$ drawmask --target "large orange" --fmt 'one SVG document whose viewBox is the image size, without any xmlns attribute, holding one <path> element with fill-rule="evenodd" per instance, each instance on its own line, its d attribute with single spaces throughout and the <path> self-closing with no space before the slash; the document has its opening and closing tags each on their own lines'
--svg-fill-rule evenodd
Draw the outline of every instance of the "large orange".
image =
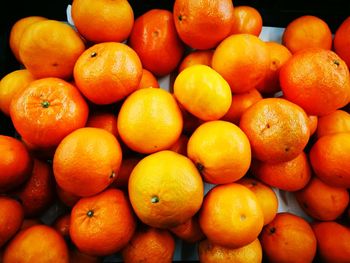
<svg viewBox="0 0 350 263">
<path fill-rule="evenodd" d="M 347 17 L 339 26 L 336 30 L 336 31 L 334 35 L 333 43 L 334 51 L 345 61 L 349 68 L 350 68 L 350 53 L 348 49 L 349 43 L 350 45 L 350 17 Z"/>
<path fill-rule="evenodd" d="M 319 138 L 325 135 L 328 135 L 343 132 L 350 132 L 350 114 L 347 112 L 343 110 L 335 110 L 329 114 L 322 116 L 318 118 L 318 123 L 316 133 L 317 137 Z"/>
<path fill-rule="evenodd" d="M 198 214 L 195 215 L 185 222 L 177 226 L 173 227 L 169 229 L 173 234 L 182 240 L 187 243 L 195 243 L 205 238 L 204 234 L 200 227 L 199 223 Z"/>
<path fill-rule="evenodd" d="M 171 151 L 166 150 L 151 154 L 143 158 L 134 168 L 129 179 L 128 191 L 131 203 L 135 212 L 142 222 L 148 225 L 159 228 L 167 228 L 176 226 L 185 222 L 197 213 L 202 204 L 204 189 L 202 178 L 194 165 L 189 158 Z"/>
<path fill-rule="evenodd" d="M 136 222 L 131 207 L 125 194 L 121 190 L 113 189 L 109 189 L 94 196 L 82 198 L 78 202 L 73 208 L 71 212 L 70 237 L 73 242 L 78 248 L 80 251 L 89 255 L 100 256 L 104 256 L 112 254 L 118 251 L 128 243 L 133 236 L 136 226 Z"/>
<path fill-rule="evenodd" d="M 204 65 L 211 66 L 212 57 L 214 52 L 214 50 L 193 50 L 184 57 L 181 62 L 178 68 L 178 71 L 179 73 L 184 70 L 184 69 L 193 65 L 195 65 L 199 64 Z"/>
<path fill-rule="evenodd" d="M 142 75 L 142 65 L 139 57 L 134 50 L 125 44 L 113 42 L 103 42 L 92 46 L 85 50 L 77 60 L 74 66 L 74 78 L 76 85 L 86 98 L 96 104 L 109 104 L 114 103 L 123 99 L 138 88 Z"/>
<path fill-rule="evenodd" d="M 251 89 L 256 88 L 258 83 L 265 77 L 266 73 L 270 66 L 270 58 L 268 49 L 265 43 L 255 35 L 249 34 L 235 34 L 224 39 L 215 50 L 212 60 L 212 66 L 230 85 L 232 92 L 237 93 L 244 93 Z"/>
<path fill-rule="evenodd" d="M 197 49 L 204 50 L 216 47 L 223 39 L 229 35 L 231 28 L 234 8 L 231 0 L 220 0 L 216 1 L 204 0 L 200 1 L 190 0 L 176 0 L 173 7 L 173 13 L 176 29 L 183 42 L 193 49 Z"/>
<path fill-rule="evenodd" d="M 350 95 L 350 88 L 349 71 L 344 61 L 333 51 L 316 48 L 309 48 L 294 54 L 280 69 L 280 83 L 283 93 L 283 95 L 286 99 L 299 105 L 310 115 L 325 115 L 344 106 L 348 103 Z"/>
<path fill-rule="evenodd" d="M 28 142 L 39 147 L 48 147 L 57 146 L 64 137 L 76 129 L 84 127 L 88 116 L 88 107 L 86 102 L 78 90 L 71 84 L 59 78 L 44 78 L 32 82 L 24 91 L 17 94 L 13 99 L 10 108 L 11 119 L 18 133 Z"/>
<path fill-rule="evenodd" d="M 240 6 L 235 6 L 234 10 L 233 11 L 233 22 L 231 28 L 230 34 L 237 34 L 246 33 L 254 35 L 259 37 L 260 34 L 262 30 L 263 22 L 262 17 L 259 10 L 252 6 L 242 5 Z"/>
</svg>

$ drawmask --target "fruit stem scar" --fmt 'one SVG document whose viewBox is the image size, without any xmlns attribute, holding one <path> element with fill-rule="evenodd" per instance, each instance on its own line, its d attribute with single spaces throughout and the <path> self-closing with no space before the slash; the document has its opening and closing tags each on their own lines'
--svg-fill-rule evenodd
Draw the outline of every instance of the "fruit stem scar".
<svg viewBox="0 0 350 263">
<path fill-rule="evenodd" d="M 115 174 L 116 175 L 114 171 L 113 170 L 109 178 L 111 179 L 115 178 Z"/>
<path fill-rule="evenodd" d="M 182 21 L 183 17 L 184 16 L 180 15 L 178 17 L 179 21 Z"/>
<path fill-rule="evenodd" d="M 338 60 L 334 60 L 333 63 L 338 66 L 340 65 L 340 64 Z"/>
<path fill-rule="evenodd" d="M 159 197 L 157 196 L 153 196 L 151 199 L 151 203 L 158 203 L 159 201 Z"/>
<path fill-rule="evenodd" d="M 91 58 L 92 56 L 92 58 L 97 56 L 97 53 L 96 52 L 92 52 L 90 55 Z"/>
<path fill-rule="evenodd" d="M 87 212 L 87 216 L 91 218 L 93 216 L 94 212 L 91 210 L 90 210 Z"/>
<path fill-rule="evenodd" d="M 44 108 L 48 108 L 50 105 L 51 104 L 47 101 L 43 101 L 41 104 L 42 107 Z"/>
<path fill-rule="evenodd" d="M 270 234 L 272 234 L 276 232 L 276 228 L 275 227 L 271 227 L 269 230 Z"/>
<path fill-rule="evenodd" d="M 202 173 L 204 169 L 204 166 L 200 163 L 196 163 L 196 166 L 199 172 Z"/>
</svg>

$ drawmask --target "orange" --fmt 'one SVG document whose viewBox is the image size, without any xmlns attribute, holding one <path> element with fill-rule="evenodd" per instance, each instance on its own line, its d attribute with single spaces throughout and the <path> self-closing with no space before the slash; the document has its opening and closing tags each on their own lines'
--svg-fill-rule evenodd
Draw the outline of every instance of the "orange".
<svg viewBox="0 0 350 263">
<path fill-rule="evenodd" d="M 113 187 L 127 189 L 128 187 L 128 183 L 130 175 L 132 171 L 137 164 L 141 159 L 140 157 L 131 157 L 127 158 L 123 158 L 116 180 L 113 182 L 111 186 Z"/>
<path fill-rule="evenodd" d="M 178 68 L 178 71 L 179 73 L 184 70 L 184 69 L 197 64 L 211 66 L 212 57 L 214 53 L 214 50 L 193 50 L 183 58 Z"/>
<path fill-rule="evenodd" d="M 181 134 L 179 138 L 169 149 L 170 150 L 186 156 L 187 156 L 187 147 L 188 141 L 189 139 L 187 135 L 183 134 Z"/>
<path fill-rule="evenodd" d="M 125 44 L 113 42 L 105 42 L 103 43 L 95 44 L 84 51 L 77 60 L 74 66 L 74 78 L 76 85 L 87 99 L 96 104 L 109 104 L 117 102 L 123 99 L 138 88 L 142 75 L 142 65 L 139 57 L 134 50 Z"/>
<path fill-rule="evenodd" d="M 0 196 L 0 248 L 9 240 L 15 235 L 20 228 L 22 224 L 24 215 L 23 209 L 20 203 L 14 199 L 8 198 L 10 197 Z"/>
<path fill-rule="evenodd" d="M 150 263 L 155 261 L 155 260 L 159 263 L 169 263 L 173 262 L 173 257 L 175 250 L 175 242 L 173 236 L 167 230 L 163 230 L 150 227 L 145 227 L 145 229 L 138 230 L 134 235 L 127 246 L 122 249 L 122 254 L 123 262 L 128 263 L 141 262 L 146 263 Z"/>
<path fill-rule="evenodd" d="M 118 136 L 117 119 L 116 115 L 114 113 L 100 110 L 101 111 L 96 111 L 90 112 L 90 114 L 88 118 L 86 123 L 86 127 L 92 127 L 104 129 L 112 134 L 116 137 Z"/>
<path fill-rule="evenodd" d="M 141 89 L 136 91 L 127 98 L 122 105 L 118 115 L 118 129 L 120 137 L 127 146 L 133 150 L 140 153 L 151 153 L 169 148 L 172 145 L 178 140 L 182 131 L 183 123 L 181 112 L 173 96 L 168 92 L 162 89 L 147 88 L 145 89 Z"/>
<path fill-rule="evenodd" d="M 72 2 L 71 13 L 74 25 L 80 34 L 86 39 L 91 42 L 97 43 L 100 42 L 122 42 L 128 38 L 134 24 L 134 13 L 132 8 L 128 1 L 124 0 L 113 1 L 103 0 L 74 0 Z"/>
<path fill-rule="evenodd" d="M 218 185 L 211 189 L 205 196 L 199 216 L 199 222 L 202 230 L 209 241 L 218 245 L 233 248 L 237 248 L 248 245 L 257 238 L 262 229 L 264 221 L 264 216 L 261 208 L 255 194 L 245 186 L 237 183 L 229 183 L 231 184 Z"/>
<path fill-rule="evenodd" d="M 190 137 L 187 147 L 187 155 L 194 163 L 206 182 L 214 184 L 221 184 L 234 182 L 243 177 L 249 169 L 251 161 L 251 152 L 249 140 L 243 131 L 237 126 L 229 122 L 218 120 L 220 121 L 208 121 L 199 126 Z"/>
<path fill-rule="evenodd" d="M 59 21 L 46 19 L 35 23 L 31 25 L 24 31 L 20 41 L 19 50 L 19 55 L 25 68 L 29 70 L 36 78 L 55 77 L 65 79 L 69 79 L 73 74 L 73 70 L 75 62 L 85 49 L 85 44 L 78 33 L 66 23 Z"/>
<path fill-rule="evenodd" d="M 221 0 L 215 1 L 205 0 L 201 1 L 189 0 L 175 0 L 173 8 L 173 15 L 177 32 L 184 43 L 194 49 L 204 50 L 216 47 L 223 39 L 229 35 L 233 18 L 233 14 L 234 8 L 231 0 Z"/>
<path fill-rule="evenodd" d="M 15 96 L 11 102 L 10 111 L 11 119 L 17 131 L 26 141 L 35 146 L 46 148 L 58 145 L 63 138 L 74 130 L 85 126 L 86 121 L 88 117 L 88 107 L 86 102 L 77 89 L 69 83 L 59 78 L 44 78 L 31 82 L 26 89 Z"/>
<path fill-rule="evenodd" d="M 177 75 L 174 84 L 174 93 L 175 97 L 185 110 L 204 121 L 217 120 L 224 116 L 227 112 L 231 104 L 232 97 L 229 85 L 221 75 L 207 65 L 194 65 L 185 69 Z"/>
<path fill-rule="evenodd" d="M 54 174 L 57 184 L 64 190 L 78 196 L 90 196 L 99 193 L 109 186 L 114 180 L 118 173 L 121 164 L 122 156 L 122 152 L 118 140 L 110 133 L 103 129 L 86 127 L 74 131 L 64 138 L 57 148 L 53 160 L 53 166 Z"/>
<path fill-rule="evenodd" d="M 350 43 L 350 36 L 349 38 L 350 32 L 350 17 L 347 17 L 338 27 L 335 32 L 333 42 L 334 51 L 344 60 L 346 64 L 350 67 L 350 53 L 348 49 L 348 47 Z"/>
<path fill-rule="evenodd" d="M 269 262 L 313 262 L 316 252 L 316 238 L 310 225 L 306 220 L 299 216 L 286 212 L 282 212 L 277 214 L 274 220 L 263 228 L 260 239 L 264 254 Z"/>
<path fill-rule="evenodd" d="M 347 112 L 343 110 L 336 110 L 331 113 L 320 117 L 319 116 L 318 123 L 316 133 L 317 137 L 319 138 L 323 136 L 342 132 L 350 132 L 350 114 Z"/>
<path fill-rule="evenodd" d="M 142 70 L 142 75 L 138 88 L 139 89 L 152 87 L 154 88 L 158 88 L 160 87 L 157 79 L 151 72 L 145 69 Z"/>
<path fill-rule="evenodd" d="M 260 34 L 262 30 L 263 22 L 262 17 L 258 9 L 255 8 L 251 6 L 247 6 L 241 5 L 243 6 L 235 6 L 234 10 L 233 11 L 233 21 L 230 34 L 238 34 L 245 33 L 254 35 L 258 37 L 259 37 Z"/>
<path fill-rule="evenodd" d="M 56 193 L 59 201 L 63 203 L 65 206 L 70 208 L 74 206 L 80 198 L 80 197 L 68 192 L 64 190 L 56 184 Z"/>
<path fill-rule="evenodd" d="M 101 257 L 97 257 L 88 255 L 79 251 L 77 248 L 74 248 L 70 250 L 70 263 L 101 263 L 103 262 Z"/>
<path fill-rule="evenodd" d="M 252 152 L 253 157 L 261 161 L 278 163 L 289 161 L 297 157 L 303 151 L 309 140 L 310 134 L 308 117 L 303 109 L 297 105 L 285 99 L 279 98 L 265 98 L 255 103 L 245 111 L 241 117 L 239 126 L 247 136 L 251 144 Z"/>
<path fill-rule="evenodd" d="M 259 91 L 256 89 L 252 89 L 248 91 L 240 94 L 232 94 L 232 100 L 231 105 L 228 111 L 221 119 L 227 121 L 231 122 L 239 126 L 239 122 L 242 115 L 245 110 L 255 103 L 263 98 Z"/>
<path fill-rule="evenodd" d="M 317 241 L 318 247 L 317 247 L 319 258 L 324 262 L 347 262 L 350 257 L 350 231 L 349 227 L 345 226 L 334 221 L 328 222 L 318 222 L 312 224 L 312 228 L 315 234 Z"/>
<path fill-rule="evenodd" d="M 311 165 L 316 175 L 322 180 L 326 183 L 332 186 L 350 188 L 350 133 L 338 133 L 329 135 L 320 138 L 313 144 L 309 154 Z"/>
<path fill-rule="evenodd" d="M 177 226 L 168 229 L 173 233 L 173 234 L 182 240 L 187 243 L 195 243 L 205 238 L 204 234 L 201 229 L 199 223 L 198 214 L 195 215 L 185 222 Z"/>
<path fill-rule="evenodd" d="M 94 196 L 82 198 L 78 202 L 73 208 L 71 212 L 71 216 L 70 235 L 71 239 L 81 252 L 89 255 L 98 256 L 103 256 L 112 254 L 118 251 L 128 243 L 134 234 L 136 223 L 131 207 L 126 196 L 121 190 L 113 189 L 108 189 Z"/>
<path fill-rule="evenodd" d="M 210 241 L 206 239 L 200 242 L 198 246 L 198 253 L 200 262 L 207 263 L 217 263 L 215 262 L 229 263 L 233 262 L 238 263 L 244 263 L 249 262 L 254 263 L 258 263 L 262 262 L 263 255 L 261 245 L 258 239 L 256 239 L 252 242 L 244 246 L 237 248 L 232 248 L 226 247 L 211 243 Z"/>
<path fill-rule="evenodd" d="M 167 75 L 176 69 L 181 60 L 185 50 L 185 46 L 181 41 L 176 31 L 172 12 L 164 9 L 152 9 L 140 15 L 136 20 L 128 41 L 128 43 L 132 49 L 134 49 L 141 59 L 143 67 L 151 72 L 157 77 L 159 77 Z"/>
<path fill-rule="evenodd" d="M 31 73 L 26 69 L 18 69 L 20 70 L 15 70 L 9 73 L 2 78 L 0 82 L 0 110 L 7 115 L 11 114 L 10 113 L 10 106 L 12 98 L 18 93 L 24 90 L 31 82 L 35 80 L 35 79 Z"/>
<path fill-rule="evenodd" d="M 282 43 L 293 53 L 308 48 L 320 48 L 330 50 L 332 46 L 332 33 L 329 27 L 326 22 L 322 19 L 318 17 L 310 15 L 304 15 L 298 17 L 294 19 L 288 24 L 284 30 L 282 37 Z"/>
<path fill-rule="evenodd" d="M 26 146 L 22 142 L 17 139 L 13 137 L 4 135 L 0 135 L 0 151 L 2 156 L 0 159 L 0 193 L 2 193 L 13 189 L 19 186 L 25 182 L 29 177 L 32 170 L 33 165 L 33 161 Z"/>
<path fill-rule="evenodd" d="M 296 191 L 304 188 L 309 181 L 311 177 L 311 169 L 307 155 L 303 151 L 295 158 L 289 161 L 277 163 L 268 163 L 255 160 L 252 161 L 251 170 L 252 174 L 259 180 L 270 186 L 286 191 Z"/>
<path fill-rule="evenodd" d="M 309 122 L 310 132 L 310 136 L 314 134 L 317 131 L 319 119 L 316 115 L 310 115 L 308 116 L 309 118 Z"/>
<path fill-rule="evenodd" d="M 237 93 L 243 93 L 257 87 L 258 83 L 263 80 L 270 66 L 270 58 L 269 51 L 265 43 L 255 35 L 249 34 L 235 34 L 224 39 L 215 50 L 212 60 L 212 66 L 230 85 L 232 92 Z"/>
<path fill-rule="evenodd" d="M 178 104 L 182 114 L 183 120 L 183 133 L 187 135 L 188 136 L 190 136 L 196 128 L 200 126 L 200 125 L 205 122 L 187 111 L 179 102 Z"/>
<path fill-rule="evenodd" d="M 70 220 L 70 213 L 66 213 L 61 215 L 56 218 L 52 225 L 52 227 L 58 231 L 64 238 L 69 238 Z"/>
<path fill-rule="evenodd" d="M 167 228 L 176 226 L 185 222 L 197 213 L 202 204 L 203 198 L 204 187 L 202 179 L 194 164 L 187 157 L 171 151 L 166 150 L 148 155 L 143 158 L 135 167 L 130 175 L 128 187 L 130 201 L 135 212 L 139 219 L 144 223 L 150 226 L 160 228 Z"/>
<path fill-rule="evenodd" d="M 328 114 L 335 110 L 344 106 L 349 102 L 350 88 L 349 71 L 344 61 L 333 51 L 316 48 L 311 48 L 296 53 L 280 68 L 280 84 L 283 92 L 283 96 L 288 100 L 297 104 L 303 108 L 308 114 L 320 116 Z"/>
<path fill-rule="evenodd" d="M 316 177 L 313 177 L 308 184 L 302 189 L 294 193 L 299 204 L 309 216 L 316 220 L 325 221 L 329 221 L 334 220 L 341 216 L 347 207 L 349 203 L 349 194 L 346 188 L 340 187 L 335 187 L 328 185 Z"/>
</svg>

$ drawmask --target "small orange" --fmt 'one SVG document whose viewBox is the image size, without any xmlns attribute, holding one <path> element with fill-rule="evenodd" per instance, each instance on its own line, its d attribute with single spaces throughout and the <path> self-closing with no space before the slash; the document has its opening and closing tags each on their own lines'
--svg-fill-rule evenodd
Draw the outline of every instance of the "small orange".
<svg viewBox="0 0 350 263">
<path fill-rule="evenodd" d="M 211 66 L 212 58 L 214 51 L 212 50 L 193 50 L 183 58 L 179 66 L 178 71 L 179 73 L 184 70 L 184 69 L 197 64 Z"/>
<path fill-rule="evenodd" d="M 24 219 L 22 224 L 20 228 L 20 230 L 24 230 L 32 226 L 42 224 L 44 223 L 40 220 L 42 219 L 36 218 L 27 218 L 25 219 Z"/>
<path fill-rule="evenodd" d="M 242 5 L 240 6 L 235 6 L 234 10 L 233 11 L 233 21 L 230 34 L 237 34 L 246 33 L 254 35 L 258 37 L 259 37 L 260 34 L 262 30 L 263 22 L 262 17 L 259 11 L 259 10 L 252 6 L 246 6 Z"/>
<path fill-rule="evenodd" d="M 127 189 L 128 185 L 129 178 L 133 169 L 141 159 L 140 157 L 131 157 L 127 158 L 123 158 L 116 180 L 115 179 L 111 186 L 113 187 Z"/>
<path fill-rule="evenodd" d="M 347 112 L 343 110 L 336 110 L 331 113 L 320 117 L 319 116 L 318 123 L 316 133 L 317 137 L 319 138 L 323 136 L 342 132 L 350 132 L 350 114 Z"/>
<path fill-rule="evenodd" d="M 172 232 L 172 233 L 182 240 L 188 243 L 195 243 L 205 238 L 204 234 L 201 229 L 199 223 L 198 214 L 195 215 L 185 222 L 177 226 L 168 229 Z"/>
<path fill-rule="evenodd" d="M 187 156 L 187 146 L 189 138 L 187 135 L 183 134 L 181 134 L 179 138 L 168 150 L 170 150 L 186 156 Z"/>
<path fill-rule="evenodd" d="M 310 132 L 310 136 L 314 134 L 317 131 L 319 119 L 318 116 L 314 115 L 310 115 L 308 116 L 309 118 L 309 122 Z"/>
<path fill-rule="evenodd" d="M 178 102 L 179 107 L 181 111 L 183 119 L 183 133 L 189 136 L 193 133 L 195 129 L 205 122 L 202 120 L 190 113 Z"/>
<path fill-rule="evenodd" d="M 158 88 L 160 87 L 157 79 L 151 72 L 146 69 L 143 69 L 142 71 L 142 75 L 138 88 L 139 89 L 152 87 L 154 88 Z"/>
<path fill-rule="evenodd" d="M 350 53 L 348 49 L 348 47 L 350 43 L 350 17 L 347 17 L 338 27 L 335 32 L 333 42 L 334 51 L 343 59 L 349 68 L 350 68 Z"/>
<path fill-rule="evenodd" d="M 60 201 L 66 206 L 70 208 L 74 206 L 80 198 L 80 197 L 68 192 L 64 190 L 56 184 L 56 193 L 59 200 Z"/>
<path fill-rule="evenodd" d="M 70 263 L 103 263 L 102 258 L 102 257 L 91 256 L 81 252 L 75 247 L 71 249 L 70 250 Z"/>
<path fill-rule="evenodd" d="M 111 112 L 107 111 L 105 111 L 99 110 L 101 111 L 96 111 L 90 112 L 89 116 L 86 123 L 86 127 L 92 127 L 104 129 L 112 134 L 116 137 L 118 137 L 117 118 L 115 114 Z"/>
<path fill-rule="evenodd" d="M 70 220 L 70 213 L 66 213 L 61 215 L 56 218 L 52 225 L 52 227 L 58 231 L 64 238 L 69 238 Z"/>
</svg>

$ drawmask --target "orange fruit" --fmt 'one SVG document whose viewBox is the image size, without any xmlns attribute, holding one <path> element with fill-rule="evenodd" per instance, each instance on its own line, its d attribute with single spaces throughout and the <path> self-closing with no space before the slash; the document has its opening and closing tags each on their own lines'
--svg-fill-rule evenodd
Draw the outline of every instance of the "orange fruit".
<svg viewBox="0 0 350 263">
<path fill-rule="evenodd" d="M 239 94 L 232 94 L 232 100 L 231 105 L 227 113 L 220 119 L 231 122 L 239 126 L 239 122 L 242 115 L 245 110 L 255 103 L 263 98 L 259 91 L 256 89 L 250 89 L 249 91 Z"/>
<path fill-rule="evenodd" d="M 131 157 L 127 158 L 123 158 L 118 174 L 116 179 L 112 184 L 113 187 L 127 189 L 128 187 L 128 183 L 130 175 L 132 171 L 137 164 L 141 159 L 140 157 Z"/>
<path fill-rule="evenodd" d="M 110 133 L 103 129 L 86 127 L 74 131 L 64 138 L 57 148 L 53 160 L 53 166 L 54 174 L 57 184 L 64 190 L 78 196 L 90 196 L 99 193 L 109 186 L 114 180 L 120 168 L 122 157 L 122 152 L 118 140 Z"/>
<path fill-rule="evenodd" d="M 319 116 L 314 115 L 310 115 L 308 116 L 309 118 L 309 122 L 310 132 L 310 136 L 314 134 L 317 131 L 319 118 L 317 117 Z"/>
<path fill-rule="evenodd" d="M 74 66 L 74 78 L 76 85 L 86 98 L 95 104 L 109 104 L 117 102 L 123 99 L 138 88 L 142 75 L 142 65 L 139 57 L 134 50 L 125 44 L 113 42 L 103 42 L 92 46 L 85 50 L 78 58 Z"/>
<path fill-rule="evenodd" d="M 233 18 L 233 14 L 234 8 L 231 0 L 226 0 L 213 1 L 207 0 L 199 1 L 189 0 L 175 0 L 173 8 L 173 15 L 177 32 L 184 43 L 194 49 L 204 50 L 216 47 L 221 41 L 229 35 Z"/>
<path fill-rule="evenodd" d="M 70 208 L 74 206 L 80 198 L 80 197 L 68 192 L 64 190 L 56 184 L 56 193 L 59 200 L 60 201 L 66 206 Z"/>
<path fill-rule="evenodd" d="M 90 112 L 89 116 L 86 123 L 86 127 L 92 127 L 104 129 L 112 134 L 116 137 L 118 136 L 117 119 L 116 115 L 112 112 L 104 111 L 100 110 L 102 111 L 96 111 Z"/>
<path fill-rule="evenodd" d="M 193 50 L 183 58 L 178 68 L 178 71 L 179 73 L 185 69 L 191 66 L 200 64 L 201 65 L 211 66 L 212 57 L 214 53 L 214 50 Z"/>
<path fill-rule="evenodd" d="M 348 47 L 350 43 L 350 36 L 349 38 L 350 32 L 350 17 L 347 17 L 338 27 L 335 32 L 333 42 L 334 51 L 344 60 L 348 67 L 350 67 L 350 53 L 348 49 Z"/>
<path fill-rule="evenodd" d="M 235 34 L 224 39 L 215 50 L 212 60 L 212 66 L 230 85 L 232 92 L 237 93 L 243 93 L 257 87 L 258 83 L 264 78 L 270 66 L 270 58 L 269 51 L 265 43 L 255 35 L 249 34 Z"/>
<path fill-rule="evenodd" d="M 10 105 L 13 97 L 18 93 L 24 90 L 31 82 L 35 80 L 35 79 L 31 73 L 26 69 L 19 69 L 11 72 L 6 75 L 1 79 L 0 84 L 0 109 L 4 114 L 9 115 L 10 115 Z"/>
<path fill-rule="evenodd" d="M 190 113 L 204 121 L 217 120 L 226 114 L 231 104 L 232 97 L 229 85 L 221 75 L 207 65 L 194 65 L 185 69 L 177 75 L 174 84 L 174 95 L 178 102 Z"/>
<path fill-rule="evenodd" d="M 189 136 L 193 133 L 195 129 L 205 122 L 187 111 L 179 102 L 178 105 L 181 111 L 183 119 L 183 133 Z"/>
<path fill-rule="evenodd" d="M 252 174 L 259 180 L 270 186 L 286 191 L 296 191 L 304 188 L 309 181 L 311 177 L 311 167 L 307 156 L 304 151 L 295 158 L 289 161 L 277 163 L 271 163 L 263 162 L 256 160 L 252 161 L 251 169 Z"/>
<path fill-rule="evenodd" d="M 286 27 L 283 32 L 282 39 L 282 43 L 293 53 L 308 48 L 320 48 L 330 50 L 332 46 L 332 33 L 329 27 L 326 22 L 322 19 L 316 16 L 308 15 L 304 15 L 296 18 L 291 21 Z"/>
<path fill-rule="evenodd" d="M 0 135 L 0 151 L 2 156 L 0 159 L 0 193 L 2 193 L 13 189 L 19 186 L 25 182 L 29 177 L 32 170 L 33 165 L 33 161 L 26 146 L 22 142 L 17 139 L 13 137 L 4 135 Z"/>
<path fill-rule="evenodd" d="M 143 67 L 151 72 L 157 77 L 159 77 L 167 75 L 176 69 L 181 60 L 185 50 L 184 45 L 179 38 L 175 26 L 172 12 L 164 9 L 152 9 L 140 15 L 136 20 L 129 38 L 128 43 L 132 49 L 134 49 L 141 59 Z"/>
<path fill-rule="evenodd" d="M 70 220 L 70 213 L 66 213 L 61 215 L 56 218 L 52 225 L 52 227 L 58 231 L 64 238 L 69 238 Z"/>
<path fill-rule="evenodd" d="M 180 110 L 173 96 L 168 92 L 162 89 L 147 88 L 145 89 L 141 89 L 136 91 L 127 98 L 122 105 L 118 115 L 118 129 L 120 137 L 127 146 L 133 150 L 140 153 L 150 153 L 166 149 L 168 148 L 176 142 L 180 136 L 183 126 L 183 121 Z"/>
<path fill-rule="evenodd" d="M 166 150 L 148 155 L 143 158 L 135 167 L 130 175 L 128 187 L 130 201 L 136 214 L 142 222 L 150 226 L 160 228 L 167 228 L 176 226 L 185 222 L 198 212 L 202 204 L 204 188 L 202 179 L 194 164 L 187 157 L 171 151 Z"/>
<path fill-rule="evenodd" d="M 234 10 L 233 11 L 233 21 L 230 34 L 238 34 L 245 33 L 254 35 L 258 37 L 259 37 L 260 34 L 262 30 L 263 22 L 262 17 L 258 9 L 257 9 L 252 6 L 246 6 L 242 5 L 240 6 L 235 6 Z"/>
<path fill-rule="evenodd" d="M 142 75 L 138 88 L 139 89 L 152 87 L 155 88 L 159 88 L 159 84 L 157 78 L 149 71 L 145 69 L 142 70 Z"/>
<path fill-rule="evenodd" d="M 38 218 L 27 218 L 25 219 L 24 219 L 22 224 L 20 228 L 20 230 L 24 230 L 32 226 L 42 224 L 44 223 Z"/>
<path fill-rule="evenodd" d="M 198 246 L 198 254 L 200 262 L 207 263 L 214 263 L 216 262 L 229 263 L 233 262 L 238 263 L 247 263 L 245 262 L 257 263 L 262 262 L 263 255 L 261 245 L 258 239 L 256 239 L 250 243 L 244 246 L 237 248 L 231 248 L 218 245 L 213 243 L 207 239 L 200 242 Z"/>
<path fill-rule="evenodd" d="M 188 141 L 189 139 L 187 135 L 183 134 L 181 134 L 179 138 L 168 150 L 170 150 L 186 156 L 187 156 L 187 147 Z"/>
<path fill-rule="evenodd" d="M 88 107 L 86 102 L 76 87 L 61 79 L 55 78 L 43 78 L 30 83 L 26 89 L 15 96 L 11 102 L 10 111 L 11 119 L 17 132 L 28 142 L 35 146 L 42 147 L 48 147 L 57 146 L 64 137 L 76 129 L 84 127 L 88 116 Z"/>
<path fill-rule="evenodd" d="M 98 256 L 104 256 L 112 254 L 118 251 L 127 244 L 134 234 L 136 223 L 131 207 L 126 196 L 121 190 L 113 189 L 108 189 L 94 196 L 82 198 L 78 202 L 73 208 L 71 212 L 71 216 L 70 235 L 71 239 L 81 252 L 89 255 Z"/>
<path fill-rule="evenodd" d="M 267 162 L 284 162 L 289 161 L 295 158 L 303 151 L 309 140 L 310 134 L 308 117 L 302 108 L 295 104 L 285 99 L 279 98 L 265 98 L 255 103 L 244 112 L 241 117 L 239 126 L 247 136 L 251 145 L 253 157 L 259 160 Z"/>
<path fill-rule="evenodd" d="M 21 205 L 17 200 L 4 196 L 0 196 L 0 248 L 17 233 L 21 226 L 23 221 L 24 215 L 23 209 Z"/>
<path fill-rule="evenodd" d="M 233 248 L 238 248 L 249 244 L 257 238 L 262 229 L 264 221 L 263 213 L 255 194 L 245 186 L 237 183 L 229 183 L 231 184 L 218 185 L 211 189 L 205 196 L 202 207 L 199 214 L 199 222 L 202 230 L 209 241 L 221 246 Z"/>
<path fill-rule="evenodd" d="M 269 262 L 313 262 L 316 252 L 316 238 L 310 225 L 306 220 L 299 216 L 286 212 L 282 212 L 277 214 L 273 221 L 264 227 L 260 236 L 260 240 L 264 254 Z"/>
<path fill-rule="evenodd" d="M 335 110 L 329 114 L 322 116 L 318 118 L 318 123 L 316 133 L 317 137 L 319 138 L 323 136 L 337 133 L 346 132 L 350 132 L 350 114 L 347 112 L 343 110 Z"/>
<path fill-rule="evenodd" d="M 316 177 L 313 177 L 307 185 L 302 189 L 294 193 L 296 198 L 296 199 L 303 210 L 311 217 L 316 220 L 324 221 L 328 221 L 335 220 L 343 214 L 347 207 L 349 203 L 349 194 L 346 188 L 340 187 L 335 187 L 328 185 Z"/>
<path fill-rule="evenodd" d="M 177 226 L 168 229 L 173 233 L 173 234 L 182 240 L 187 243 L 195 243 L 205 238 L 204 234 L 201 229 L 199 223 L 198 214 L 195 215 L 185 222 Z"/>
<path fill-rule="evenodd" d="M 350 188 L 350 133 L 336 133 L 319 138 L 312 146 L 309 154 L 310 160 L 311 165 L 316 175 L 322 180 L 326 183 L 332 186 Z"/>
<path fill-rule="evenodd" d="M 280 68 L 280 84 L 283 92 L 283 96 L 288 100 L 297 104 L 303 108 L 308 114 L 320 116 L 328 114 L 335 110 L 344 106 L 349 102 L 350 88 L 349 71 L 344 61 L 333 51 L 316 48 L 311 48 L 296 53 Z"/>
<path fill-rule="evenodd" d="M 79 251 L 77 248 L 74 248 L 70 250 L 70 263 L 101 263 L 103 262 L 101 257 L 97 257 L 88 255 Z"/>
<path fill-rule="evenodd" d="M 237 126 L 229 122 L 219 120 L 205 122 L 196 129 L 189 139 L 187 147 L 187 155 L 194 163 L 206 182 L 214 184 L 221 184 L 234 182 L 243 177 L 249 169 L 251 161 L 251 152 L 249 140 L 243 131 Z"/>
<path fill-rule="evenodd" d="M 122 42 L 128 38 L 134 24 L 134 13 L 132 8 L 128 1 L 124 0 L 115 1 L 97 0 L 99 1 L 93 0 L 88 1 L 84 0 L 74 0 L 72 2 L 71 13 L 74 25 L 80 34 L 87 40 L 95 43 L 104 42 Z"/>
<path fill-rule="evenodd" d="M 77 59 L 85 49 L 85 44 L 78 33 L 70 26 L 64 22 L 48 19 L 31 24 L 23 33 L 20 41 L 19 50 L 19 55 L 25 68 L 27 69 L 37 78 L 55 77 L 65 79 L 69 79 L 73 74 L 73 69 Z"/>
<path fill-rule="evenodd" d="M 317 239 L 317 250 L 319 257 L 322 262 L 347 262 L 350 257 L 350 231 L 349 227 L 345 226 L 334 221 L 328 222 L 317 222 L 312 224 L 312 228 Z"/>
<path fill-rule="evenodd" d="M 123 262 L 128 263 L 141 262 L 148 263 L 154 262 L 155 258 L 159 263 L 173 262 L 173 258 L 175 250 L 175 242 L 173 236 L 168 232 L 170 231 L 149 227 L 145 227 L 147 228 L 136 231 L 129 243 L 121 250 Z"/>
</svg>

